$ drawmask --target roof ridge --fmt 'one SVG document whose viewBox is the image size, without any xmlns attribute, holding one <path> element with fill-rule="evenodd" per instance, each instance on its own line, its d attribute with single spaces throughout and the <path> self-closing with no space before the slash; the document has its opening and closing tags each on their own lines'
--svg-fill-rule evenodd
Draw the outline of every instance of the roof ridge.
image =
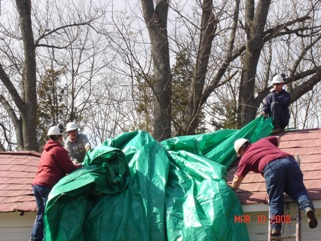
<svg viewBox="0 0 321 241">
<path fill-rule="evenodd" d="M 0 155 L 9 155 L 7 154 L 14 155 L 29 155 L 27 154 L 34 156 L 40 157 L 41 155 L 41 153 L 31 150 L 32 151 L 0 151 Z"/>
</svg>

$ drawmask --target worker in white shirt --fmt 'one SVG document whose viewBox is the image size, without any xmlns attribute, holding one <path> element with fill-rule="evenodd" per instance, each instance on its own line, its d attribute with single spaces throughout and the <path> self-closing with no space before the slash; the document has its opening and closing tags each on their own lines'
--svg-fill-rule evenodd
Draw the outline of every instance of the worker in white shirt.
<svg viewBox="0 0 321 241">
<path fill-rule="evenodd" d="M 81 133 L 78 133 L 78 127 L 77 123 L 73 122 L 69 122 L 66 127 L 66 132 L 69 134 L 65 143 L 65 147 L 69 154 L 71 160 L 76 164 L 82 163 L 86 154 L 86 152 L 90 150 L 91 146 L 88 139 L 86 135 Z"/>
</svg>

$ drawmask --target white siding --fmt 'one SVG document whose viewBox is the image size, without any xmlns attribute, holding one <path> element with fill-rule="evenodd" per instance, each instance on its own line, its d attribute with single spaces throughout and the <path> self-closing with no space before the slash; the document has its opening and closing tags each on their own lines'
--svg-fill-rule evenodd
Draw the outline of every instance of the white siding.
<svg viewBox="0 0 321 241">
<path fill-rule="evenodd" d="M 28 241 L 30 238 L 31 229 L 32 229 L 36 213 L 34 212 L 26 212 L 23 216 L 19 216 L 19 212 L 14 212 L 12 213 L 0 213 L 0 241 Z M 244 215 L 250 215 L 250 220 L 247 224 L 249 234 L 250 238 L 250 241 L 266 241 L 268 237 L 268 212 L 266 211 L 254 212 L 245 207 Z M 317 208 L 316 213 L 319 224 L 316 229 L 311 229 L 307 227 L 307 220 L 302 211 L 302 241 L 320 241 L 321 233 L 321 208 Z M 266 216 L 266 224 L 260 223 L 260 219 L 264 218 Z M 291 222 L 291 230 L 295 231 L 295 227 L 292 227 L 293 224 Z M 292 241 L 295 239 L 283 240 L 286 241 Z M 262 210 L 262 207 L 257 208 Z"/>
<path fill-rule="evenodd" d="M 36 214 L 35 212 L 25 212 L 23 216 L 19 216 L 19 212 L 11 212 L 9 213 L 0 213 L 0 241 L 26 241 L 30 240 L 30 234 L 32 229 Z"/>
<path fill-rule="evenodd" d="M 264 241 L 268 240 L 268 211 L 262 211 L 258 212 L 252 211 L 244 211 L 244 215 L 250 215 L 250 222 L 247 223 L 248 230 L 250 238 L 250 241 Z M 316 207 L 316 214 L 318 221 L 318 226 L 314 229 L 310 229 L 307 225 L 307 219 L 304 213 L 301 210 L 301 217 L 302 215 L 301 224 L 302 231 L 301 240 L 304 241 L 321 241 L 321 209 Z M 295 221 L 291 221 L 290 228 L 290 234 L 295 234 Z M 266 224 L 259 223 L 258 217 L 262 217 L 266 217 Z M 293 213 L 296 207 L 292 206 L 290 208 L 291 212 L 290 215 L 295 216 Z M 288 232 L 288 226 L 286 223 L 284 226 L 286 232 Z M 296 239 L 281 239 L 284 241 L 292 241 Z M 293 205 L 295 204 L 290 204 Z"/>
</svg>

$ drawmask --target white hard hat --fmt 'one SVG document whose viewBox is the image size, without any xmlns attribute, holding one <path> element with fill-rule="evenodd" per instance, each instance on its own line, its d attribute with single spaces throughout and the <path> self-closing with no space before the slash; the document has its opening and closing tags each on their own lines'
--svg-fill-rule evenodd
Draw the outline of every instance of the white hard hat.
<svg viewBox="0 0 321 241">
<path fill-rule="evenodd" d="M 48 136 L 62 135 L 62 133 L 59 127 L 55 126 L 53 126 L 49 128 L 47 135 Z"/>
<path fill-rule="evenodd" d="M 274 76 L 272 82 L 272 84 L 281 84 L 279 83 L 284 84 L 285 83 L 283 77 L 279 74 L 278 74 Z"/>
<path fill-rule="evenodd" d="M 249 142 L 249 140 L 244 138 L 241 138 L 237 140 L 234 142 L 234 148 L 237 154 L 238 157 L 239 155 L 239 149 L 247 142 Z"/>
<path fill-rule="evenodd" d="M 68 124 L 67 122 L 66 131 L 67 132 L 74 130 L 77 130 L 78 129 L 78 125 L 74 122 L 69 122 Z"/>
</svg>

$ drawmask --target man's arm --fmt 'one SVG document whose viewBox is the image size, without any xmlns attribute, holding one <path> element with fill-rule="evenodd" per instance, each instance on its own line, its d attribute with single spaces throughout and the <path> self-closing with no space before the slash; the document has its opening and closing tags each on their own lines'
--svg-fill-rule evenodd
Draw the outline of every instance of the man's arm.
<svg viewBox="0 0 321 241">
<path fill-rule="evenodd" d="M 71 146 L 72 145 L 68 140 L 65 142 L 65 146 L 64 146 L 68 153 L 68 155 L 71 161 L 75 164 L 77 164 L 77 160 L 74 154 L 73 150 Z"/>
<path fill-rule="evenodd" d="M 271 98 L 271 94 L 268 95 L 263 99 L 262 104 L 261 110 L 260 114 L 265 116 L 267 117 L 270 113 Z"/>
<path fill-rule="evenodd" d="M 235 175 L 232 183 L 231 186 L 233 190 L 237 190 L 239 187 L 244 178 L 245 177 Z"/>
<path fill-rule="evenodd" d="M 72 161 L 69 157 L 68 152 L 62 147 L 56 150 L 56 156 L 58 157 L 56 161 L 61 170 L 67 174 L 72 172 L 77 169 L 81 168 L 81 166 L 77 165 L 74 163 Z"/>
<path fill-rule="evenodd" d="M 90 150 L 91 150 L 91 146 L 87 136 L 84 134 L 82 134 L 81 137 L 81 141 L 86 151 L 86 152 Z"/>
</svg>

